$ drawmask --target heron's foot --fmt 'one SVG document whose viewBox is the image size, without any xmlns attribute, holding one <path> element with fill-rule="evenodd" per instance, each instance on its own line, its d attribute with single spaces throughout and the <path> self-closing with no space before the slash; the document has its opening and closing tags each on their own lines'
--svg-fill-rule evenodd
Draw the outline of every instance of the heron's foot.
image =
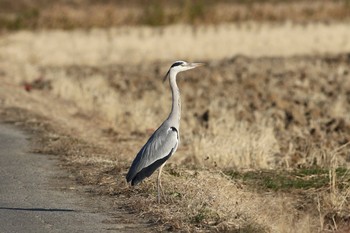
<svg viewBox="0 0 350 233">
<path fill-rule="evenodd" d="M 160 193 L 157 193 L 157 202 L 159 205 L 161 201 L 161 197 Z"/>
<path fill-rule="evenodd" d="M 160 202 L 162 198 L 164 199 L 165 197 L 163 189 L 161 184 L 159 183 L 157 187 L 157 201 L 159 205 L 160 203 Z"/>
</svg>

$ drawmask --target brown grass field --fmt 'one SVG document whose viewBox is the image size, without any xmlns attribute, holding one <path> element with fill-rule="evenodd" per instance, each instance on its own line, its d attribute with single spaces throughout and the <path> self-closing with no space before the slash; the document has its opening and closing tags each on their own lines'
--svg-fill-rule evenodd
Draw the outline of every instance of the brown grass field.
<svg viewBox="0 0 350 233">
<path fill-rule="evenodd" d="M 15 1 L 9 0 L 2 0 L 0 3 L 0 29 L 10 30 L 27 29 L 57 29 L 94 28 L 98 27 L 107 28 L 116 26 L 137 25 L 164 26 L 164 25 L 189 23 L 194 25 L 226 23 L 234 22 L 238 23 L 250 21 L 277 23 L 289 21 L 297 23 L 323 22 L 324 23 L 345 21 L 349 21 L 350 17 L 350 5 L 349 0 L 235 0 L 181 0 L 177 1 L 161 0 L 151 0 L 146 3 L 141 0 L 121 0 L 117 1 L 109 0 L 73 0 L 69 1 L 63 0 L 19 0 Z"/>
<path fill-rule="evenodd" d="M 231 20 L 219 20 L 220 24 L 210 25 L 175 25 L 159 27 L 138 26 L 88 30 L 74 27 L 69 31 L 60 30 L 61 26 L 52 29 L 38 30 L 25 26 L 23 30 L 3 33 L 0 38 L 0 121 L 14 123 L 34 132 L 33 152 L 56 154 L 61 161 L 62 167 L 71 172 L 78 185 L 84 186 L 89 194 L 110 197 L 111 205 L 131 212 L 155 225 L 159 231 L 194 232 L 350 232 L 349 174 L 350 148 L 350 38 L 349 22 L 333 16 L 335 21 L 330 23 L 314 22 L 305 24 L 260 22 L 251 17 L 254 22 L 227 23 Z M 170 110 L 171 99 L 168 84 L 161 81 L 172 61 L 180 59 L 206 63 L 206 66 L 179 75 L 178 82 L 182 96 L 181 144 L 177 152 L 169 161 L 163 171 L 164 200 L 159 206 L 156 202 L 155 175 L 134 188 L 126 184 L 125 175 L 135 155 L 151 134 L 165 118 Z M 317 4 L 344 4 L 344 2 L 317 1 Z M 291 1 L 297 7 L 305 7 L 305 2 Z M 283 15 L 277 6 L 273 13 Z M 266 0 L 263 5 L 274 3 Z M 323 12 L 330 12 L 330 6 Z"/>
</svg>

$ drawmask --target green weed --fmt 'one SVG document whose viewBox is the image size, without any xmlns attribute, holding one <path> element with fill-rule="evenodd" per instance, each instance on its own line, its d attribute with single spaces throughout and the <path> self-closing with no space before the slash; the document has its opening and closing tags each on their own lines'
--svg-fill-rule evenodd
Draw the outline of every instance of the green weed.
<svg viewBox="0 0 350 233">
<path fill-rule="evenodd" d="M 14 17 L 8 18 L 4 17 L 0 17 L 0 26 L 9 30 L 17 30 L 25 28 L 31 28 L 35 27 L 40 16 L 40 13 L 38 9 L 34 8 L 30 9 L 25 9 L 22 11 L 17 13 Z"/>
<path fill-rule="evenodd" d="M 219 215 L 215 212 L 204 205 L 203 207 L 198 210 L 198 214 L 197 212 L 191 219 L 191 222 L 195 224 L 199 224 L 207 222 L 211 222 L 211 225 L 216 225 L 220 219 Z"/>
<path fill-rule="evenodd" d="M 242 180 L 245 184 L 253 186 L 257 188 L 261 188 L 267 190 L 280 191 L 287 191 L 293 189 L 299 190 L 316 189 L 329 186 L 329 170 L 324 168 L 319 168 L 316 167 L 312 168 L 305 168 L 294 170 L 290 172 L 284 171 L 250 171 L 241 173 L 234 171 L 228 171 L 225 173 L 233 179 L 237 179 Z M 344 180 L 350 181 L 350 174 L 347 174 L 347 169 L 343 168 L 336 169 L 336 173 L 338 177 L 343 177 L 343 181 Z M 339 188 L 344 188 L 344 181 L 338 184 Z"/>
</svg>

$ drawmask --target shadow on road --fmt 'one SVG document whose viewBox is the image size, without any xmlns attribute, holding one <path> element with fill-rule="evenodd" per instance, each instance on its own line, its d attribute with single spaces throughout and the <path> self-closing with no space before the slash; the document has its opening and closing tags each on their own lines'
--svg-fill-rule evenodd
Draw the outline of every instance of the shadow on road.
<svg viewBox="0 0 350 233">
<path fill-rule="evenodd" d="M 6 210 L 23 211 L 30 211 L 47 212 L 79 212 L 77 211 L 72 209 L 68 209 L 52 208 L 24 208 L 8 207 L 0 207 L 0 210 Z"/>
</svg>

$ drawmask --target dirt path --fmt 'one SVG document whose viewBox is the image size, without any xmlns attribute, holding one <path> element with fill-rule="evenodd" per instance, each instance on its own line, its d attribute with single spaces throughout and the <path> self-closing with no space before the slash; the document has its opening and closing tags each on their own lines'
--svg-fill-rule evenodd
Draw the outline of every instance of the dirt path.
<svg viewBox="0 0 350 233">
<path fill-rule="evenodd" d="M 27 152 L 29 148 L 27 139 L 28 135 L 9 125 L 0 125 L 0 228 L 0 232 L 24 232 L 29 233 L 34 232 L 38 233 L 43 232 L 47 233 L 56 232 L 134 232 L 138 229 L 144 229 L 147 225 L 137 224 L 126 224 L 122 213 L 119 213 L 109 207 L 107 201 L 100 197 L 96 197 L 92 198 L 86 195 L 79 195 L 79 187 L 78 189 L 70 184 L 67 173 L 57 167 L 58 163 L 54 156 L 33 154 Z"/>
</svg>

